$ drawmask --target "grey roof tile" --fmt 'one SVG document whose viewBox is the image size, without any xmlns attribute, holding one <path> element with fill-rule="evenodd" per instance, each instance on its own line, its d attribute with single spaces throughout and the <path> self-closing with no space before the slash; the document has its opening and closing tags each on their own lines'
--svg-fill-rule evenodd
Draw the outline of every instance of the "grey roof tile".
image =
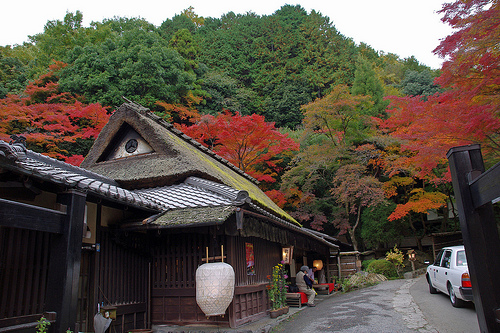
<svg viewBox="0 0 500 333">
<path fill-rule="evenodd" d="M 197 178 L 198 182 L 193 182 L 194 177 L 190 177 L 183 183 L 170 186 L 143 189 L 134 191 L 142 196 L 159 201 L 171 209 L 218 206 L 223 206 L 234 205 L 240 203 L 235 200 L 236 196 L 230 195 L 239 192 L 227 186 L 206 180 L 200 183 L 201 178 Z M 204 184 L 206 186 L 194 186 L 196 185 Z M 212 189 L 218 189 L 217 193 Z M 224 193 L 229 195 L 223 195 Z"/>
<path fill-rule="evenodd" d="M 17 144 L 12 145 L 0 140 L 0 167 L 10 168 L 29 176 L 32 176 L 47 181 L 77 188 L 94 193 L 96 195 L 114 200 L 128 203 L 137 206 L 150 208 L 159 211 L 164 211 L 167 207 L 160 202 L 153 198 L 149 199 L 119 187 L 114 180 L 78 167 L 73 166 L 43 155 L 27 150 L 24 146 Z M 13 166 L 12 161 L 15 162 Z"/>
</svg>

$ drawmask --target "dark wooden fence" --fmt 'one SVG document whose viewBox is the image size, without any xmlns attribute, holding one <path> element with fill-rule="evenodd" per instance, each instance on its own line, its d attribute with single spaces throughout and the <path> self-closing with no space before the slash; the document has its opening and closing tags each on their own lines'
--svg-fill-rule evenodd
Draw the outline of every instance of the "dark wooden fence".
<svg viewBox="0 0 500 333">
<path fill-rule="evenodd" d="M 6 227 L 0 227 L 0 286 L 1 290 L 0 299 L 0 327 L 11 326 L 6 324 L 7 318 L 18 318 L 16 323 L 23 323 L 22 317 L 29 317 L 35 315 L 39 319 L 45 310 L 45 302 L 49 261 L 50 234 L 44 232 L 22 229 Z M 6 325 L 1 325 L 3 320 Z"/>
<path fill-rule="evenodd" d="M 205 316 L 195 301 L 195 289 L 196 285 L 195 278 L 196 268 L 203 263 L 203 259 L 206 253 L 205 248 L 210 244 L 210 237 L 208 232 L 204 234 L 199 233 L 167 234 L 155 237 L 153 248 L 152 275 L 152 322 L 156 324 L 177 323 L 196 323 L 205 320 Z M 213 248 L 211 245 L 209 255 L 214 256 Z M 219 235 L 216 244 L 223 244 Z M 219 250 L 215 255 L 221 255 Z"/>
</svg>

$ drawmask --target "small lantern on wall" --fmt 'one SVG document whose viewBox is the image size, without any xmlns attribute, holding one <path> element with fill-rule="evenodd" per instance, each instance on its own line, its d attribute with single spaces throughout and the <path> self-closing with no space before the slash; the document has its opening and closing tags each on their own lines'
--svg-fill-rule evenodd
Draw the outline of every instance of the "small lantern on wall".
<svg viewBox="0 0 500 333">
<path fill-rule="evenodd" d="M 234 270 L 231 265 L 223 262 L 217 262 L 215 263 L 207 263 L 199 266 L 196 272 L 196 301 L 201 310 L 204 312 L 207 317 L 211 316 L 224 315 L 227 308 L 233 299 L 234 294 L 235 276 Z"/>
<path fill-rule="evenodd" d="M 293 246 L 288 246 L 290 247 L 283 247 L 282 250 L 282 260 L 284 264 L 291 264 L 291 261 L 293 257 Z"/>
<path fill-rule="evenodd" d="M 318 271 L 322 270 L 323 266 L 323 264 L 322 260 L 314 260 L 313 263 L 313 267 L 316 267 Z"/>
</svg>

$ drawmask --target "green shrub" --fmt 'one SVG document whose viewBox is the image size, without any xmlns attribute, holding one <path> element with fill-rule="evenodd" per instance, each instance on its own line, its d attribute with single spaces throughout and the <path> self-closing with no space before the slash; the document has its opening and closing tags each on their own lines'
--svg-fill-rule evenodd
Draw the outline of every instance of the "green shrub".
<svg viewBox="0 0 500 333">
<path fill-rule="evenodd" d="M 362 261 L 362 269 L 363 271 L 367 271 L 368 267 L 370 263 L 376 260 L 377 259 L 370 259 Z"/>
<path fill-rule="evenodd" d="M 380 259 L 370 262 L 367 268 L 367 272 L 379 274 L 381 274 L 387 277 L 388 278 L 397 278 L 398 276 L 397 270 L 394 264 L 391 262 L 384 259 Z"/>
</svg>

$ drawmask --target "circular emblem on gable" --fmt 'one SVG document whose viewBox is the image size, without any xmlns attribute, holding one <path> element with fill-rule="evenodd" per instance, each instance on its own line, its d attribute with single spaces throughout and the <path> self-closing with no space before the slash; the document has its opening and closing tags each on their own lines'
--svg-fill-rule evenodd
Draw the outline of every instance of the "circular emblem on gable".
<svg viewBox="0 0 500 333">
<path fill-rule="evenodd" d="M 125 145 L 125 149 L 128 153 L 132 153 L 136 151 L 138 146 L 138 143 L 136 139 L 131 139 L 127 141 Z"/>
</svg>

